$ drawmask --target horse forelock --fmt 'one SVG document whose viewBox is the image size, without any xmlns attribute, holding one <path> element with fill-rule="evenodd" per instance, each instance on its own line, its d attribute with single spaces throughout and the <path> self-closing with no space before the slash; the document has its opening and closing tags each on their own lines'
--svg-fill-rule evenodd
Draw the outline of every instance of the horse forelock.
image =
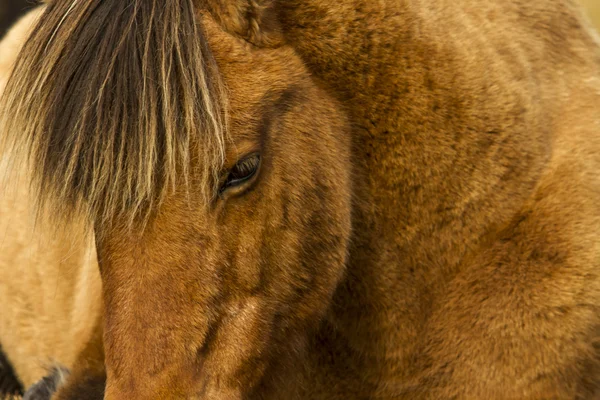
<svg viewBox="0 0 600 400">
<path fill-rule="evenodd" d="M 126 217 L 129 223 L 145 219 L 160 203 L 167 191 L 189 183 L 190 161 L 197 159 L 202 171 L 193 171 L 203 201 L 209 201 L 214 192 L 215 177 L 223 164 L 225 133 L 225 95 L 215 62 L 195 15 L 193 0 L 56 0 L 50 4 L 21 52 L 0 104 L 0 124 L 5 127 L 3 137 L 16 153 L 25 154 L 33 173 L 33 183 L 39 195 L 39 208 L 51 206 L 62 216 L 81 211 L 94 222 L 106 223 L 117 217 Z"/>
</svg>

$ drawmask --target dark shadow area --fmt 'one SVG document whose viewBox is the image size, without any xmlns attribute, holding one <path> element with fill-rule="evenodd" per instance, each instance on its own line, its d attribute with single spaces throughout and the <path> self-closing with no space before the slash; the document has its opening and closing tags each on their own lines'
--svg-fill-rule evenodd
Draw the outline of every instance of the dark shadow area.
<svg viewBox="0 0 600 400">
<path fill-rule="evenodd" d="M 0 399 L 13 395 L 22 395 L 23 389 L 12 368 L 6 357 L 0 347 Z"/>
<path fill-rule="evenodd" d="M 34 0 L 0 0 L 0 38 L 3 37 L 7 30 L 13 25 L 16 20 L 28 10 L 36 6 L 38 2 Z"/>
</svg>

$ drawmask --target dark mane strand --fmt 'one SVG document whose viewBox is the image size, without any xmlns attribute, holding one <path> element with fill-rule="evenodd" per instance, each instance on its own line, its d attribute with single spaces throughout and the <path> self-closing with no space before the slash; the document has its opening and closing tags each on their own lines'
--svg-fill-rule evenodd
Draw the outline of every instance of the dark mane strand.
<svg viewBox="0 0 600 400">
<path fill-rule="evenodd" d="M 99 224 L 126 217 L 130 223 L 144 219 L 160 202 L 169 188 L 188 182 L 190 160 L 199 157 L 204 168 L 201 183 L 206 199 L 211 196 L 214 177 L 223 160 L 225 97 L 214 60 L 195 16 L 193 0 L 56 0 L 50 4 L 21 53 L 0 105 L 3 125 L 7 127 L 4 145 L 14 147 L 17 153 L 28 155 L 40 208 L 51 204 L 62 216 L 80 211 Z"/>
</svg>

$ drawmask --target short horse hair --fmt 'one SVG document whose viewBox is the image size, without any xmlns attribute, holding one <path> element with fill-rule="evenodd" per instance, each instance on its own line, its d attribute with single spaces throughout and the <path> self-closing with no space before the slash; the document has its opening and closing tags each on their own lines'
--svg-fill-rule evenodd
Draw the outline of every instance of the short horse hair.
<svg viewBox="0 0 600 400">
<path fill-rule="evenodd" d="M 62 214 L 81 212 L 95 223 L 105 223 L 126 216 L 130 223 L 148 217 L 170 189 L 183 183 L 189 184 L 190 161 L 199 158 L 204 201 L 211 198 L 217 180 L 216 175 L 223 165 L 226 130 L 226 96 L 216 63 L 195 13 L 194 0 L 55 0 L 49 4 L 18 58 L 0 105 L 0 121 L 6 146 L 12 146 L 17 153 L 26 154 L 33 171 L 33 184 L 38 194 L 38 208 L 49 202 Z"/>
</svg>

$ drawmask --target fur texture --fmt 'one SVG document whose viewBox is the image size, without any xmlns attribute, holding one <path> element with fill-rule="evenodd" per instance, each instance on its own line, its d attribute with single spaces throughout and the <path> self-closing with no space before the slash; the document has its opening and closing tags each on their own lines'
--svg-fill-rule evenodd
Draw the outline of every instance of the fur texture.
<svg viewBox="0 0 600 400">
<path fill-rule="evenodd" d="M 54 397 L 60 400 L 80 399 L 81 393 L 107 399 L 365 399 L 594 399 L 600 392 L 600 42 L 574 1 L 518 0 L 381 0 L 197 0 L 194 12 L 202 31 L 190 41 L 205 40 L 228 93 L 229 134 L 223 166 L 200 157 L 187 157 L 190 185 L 175 185 L 153 209 L 144 229 L 132 229 L 127 218 L 95 226 L 102 284 L 103 322 L 74 363 L 73 375 Z M 45 137 L 66 114 L 57 108 L 55 118 L 12 119 L 32 145 L 37 176 L 59 185 L 65 174 L 39 170 L 41 153 L 55 152 Z M 204 203 L 202 193 L 217 190 L 202 178 L 205 169 L 219 169 L 224 177 L 240 159 L 260 152 L 261 168 L 253 179 Z M 16 84 L 9 91 L 9 109 L 47 117 L 39 101 L 21 103 Z M 71 4 L 58 0 L 37 32 L 53 32 Z M 24 68 L 12 78 L 26 94 L 36 86 L 38 72 Z M 34 35 L 26 46 L 23 59 L 39 60 L 48 37 Z M 87 31 L 86 19 L 65 18 L 60 29 L 66 32 Z M 62 81 L 74 93 L 98 76 Z M 199 130 L 190 136 L 190 148 L 204 145 L 207 132 Z M 72 191 L 77 201 L 94 203 L 92 193 Z M 94 133 L 100 144 L 91 142 L 88 148 L 106 151 L 101 131 Z M 127 69 L 115 80 L 139 79 L 138 71 Z M 103 39 L 123 38 L 119 29 L 98 33 Z M 64 93 L 49 80 L 46 97 Z M 105 9 L 121 10 L 120 2 L 106 1 Z M 57 147 L 71 143 L 67 136 L 59 136 Z M 86 157 L 74 159 L 77 169 L 86 165 Z M 141 21 L 131 29 L 148 29 Z M 105 102 L 99 115 L 109 115 Z M 164 25 L 173 22 L 166 10 Z M 180 0 L 181 12 L 191 12 Z"/>
</svg>

